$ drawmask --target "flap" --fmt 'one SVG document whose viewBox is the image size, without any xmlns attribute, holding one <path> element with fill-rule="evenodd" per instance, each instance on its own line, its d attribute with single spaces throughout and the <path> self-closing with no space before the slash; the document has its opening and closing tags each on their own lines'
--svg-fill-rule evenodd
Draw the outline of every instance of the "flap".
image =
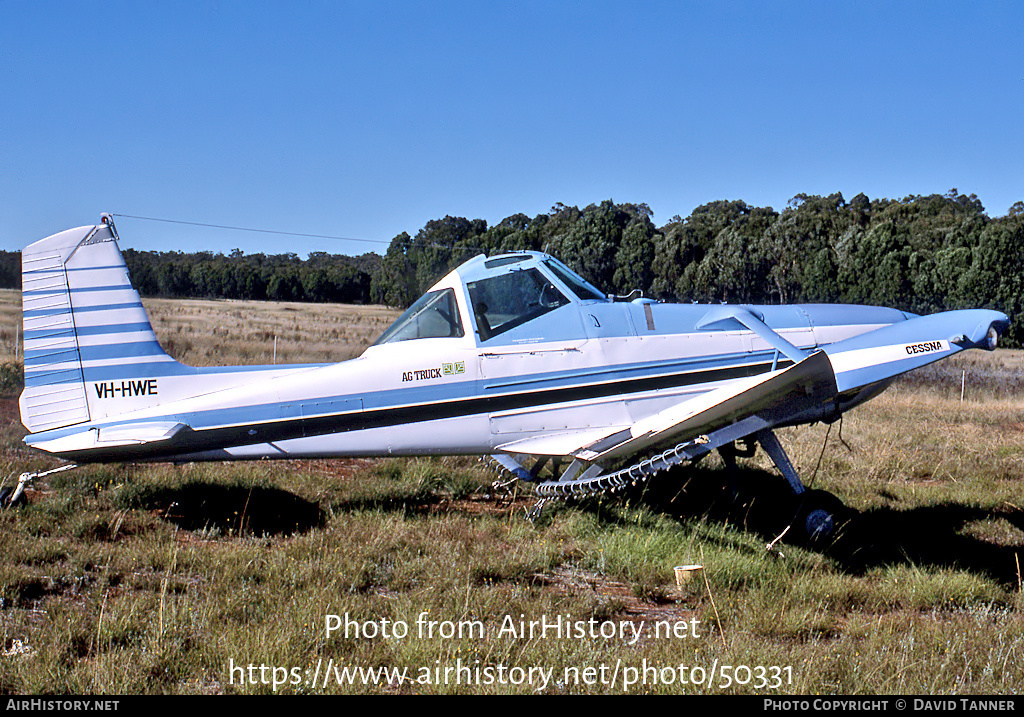
<svg viewBox="0 0 1024 717">
<path fill-rule="evenodd" d="M 498 450 L 511 454 L 522 454 L 538 456 L 565 456 L 570 455 L 593 442 L 601 440 L 609 434 L 609 430 L 616 432 L 628 429 L 627 425 L 610 429 L 606 425 L 599 428 L 545 434 L 516 441 L 498 446 Z"/>
</svg>

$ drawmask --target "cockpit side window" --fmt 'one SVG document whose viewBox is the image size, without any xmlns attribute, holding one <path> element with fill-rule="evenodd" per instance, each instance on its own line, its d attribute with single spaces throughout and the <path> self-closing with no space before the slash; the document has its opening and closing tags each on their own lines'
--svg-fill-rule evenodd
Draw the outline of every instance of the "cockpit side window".
<svg viewBox="0 0 1024 717">
<path fill-rule="evenodd" d="M 568 303 L 568 299 L 538 270 L 532 269 L 517 270 L 494 277 L 468 283 L 467 287 L 481 340 L 486 340 L 507 331 Z"/>
<path fill-rule="evenodd" d="M 436 338 L 463 337 L 464 333 L 453 289 L 449 288 L 427 293 L 402 314 L 381 336 L 374 345 L 424 338 Z"/>
</svg>

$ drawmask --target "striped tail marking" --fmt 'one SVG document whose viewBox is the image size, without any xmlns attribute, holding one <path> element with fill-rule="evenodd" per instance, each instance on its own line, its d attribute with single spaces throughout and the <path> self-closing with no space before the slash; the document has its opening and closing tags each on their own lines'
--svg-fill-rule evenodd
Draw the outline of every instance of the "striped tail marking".
<svg viewBox="0 0 1024 717">
<path fill-rule="evenodd" d="M 25 387 L 20 403 L 23 424 L 33 433 L 104 418 L 109 409 L 100 394 L 90 395 L 86 381 L 101 379 L 120 369 L 137 377 L 148 375 L 160 364 L 177 363 L 161 349 L 136 290 L 131 285 L 126 266 L 116 242 L 116 233 L 109 224 L 67 230 L 30 245 L 23 252 L 23 310 L 25 353 Z"/>
</svg>

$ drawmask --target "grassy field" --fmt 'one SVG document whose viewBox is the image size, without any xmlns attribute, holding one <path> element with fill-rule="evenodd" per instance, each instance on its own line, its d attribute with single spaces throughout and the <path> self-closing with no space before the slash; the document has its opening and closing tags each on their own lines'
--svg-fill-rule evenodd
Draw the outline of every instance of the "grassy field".
<svg viewBox="0 0 1024 717">
<path fill-rule="evenodd" d="M 778 539 L 792 511 L 774 469 L 760 452 L 731 477 L 715 458 L 666 475 L 620 500 L 549 504 L 535 521 L 525 516 L 535 502 L 528 493 L 493 490 L 494 475 L 473 459 L 348 460 L 239 464 L 92 466 L 50 476 L 34 485 L 28 506 L 0 514 L 0 693 L 448 693 L 1007 694 L 1024 692 L 1024 607 L 1020 564 L 1024 557 L 1024 352 L 1002 350 L 959 358 L 916 374 L 834 425 L 782 430 L 780 436 L 808 484 L 836 493 L 850 509 L 850 521 L 836 543 L 813 551 Z M 358 354 L 396 315 L 381 308 L 186 301 L 146 301 L 162 343 L 180 360 L 198 364 L 273 362 L 293 362 L 340 360 Z M 57 465 L 23 447 L 15 396 L 2 400 L 1 474 L 9 484 L 21 471 Z M 17 361 L 18 293 L 0 294 L 0 362 Z M 672 567 L 695 562 L 705 569 L 678 586 Z"/>
</svg>

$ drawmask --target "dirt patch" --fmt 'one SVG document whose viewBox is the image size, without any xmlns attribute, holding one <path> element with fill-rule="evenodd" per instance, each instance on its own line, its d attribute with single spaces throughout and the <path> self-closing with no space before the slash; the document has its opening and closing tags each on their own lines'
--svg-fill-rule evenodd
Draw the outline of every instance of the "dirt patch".
<svg viewBox="0 0 1024 717">
<path fill-rule="evenodd" d="M 613 610 L 608 619 L 615 622 L 624 621 L 632 622 L 641 633 L 640 643 L 655 639 L 655 628 L 659 623 L 669 626 L 695 619 L 698 612 L 689 606 L 692 596 L 692 592 L 682 593 L 673 586 L 666 592 L 666 600 L 658 602 L 642 599 L 636 596 L 631 586 L 626 583 L 614 580 L 599 573 L 562 566 L 549 573 L 534 575 L 534 583 L 548 587 L 562 595 L 593 595 L 602 603 L 608 604 Z"/>
<path fill-rule="evenodd" d="M 536 496 L 510 496 L 487 493 L 482 493 L 469 496 L 465 498 L 453 499 L 440 498 L 436 504 L 431 507 L 431 513 L 458 513 L 473 516 L 506 516 L 512 513 L 522 517 L 536 502 Z"/>
<path fill-rule="evenodd" d="M 0 425 L 21 427 L 19 401 L 18 396 L 5 396 L 0 399 Z"/>
</svg>

